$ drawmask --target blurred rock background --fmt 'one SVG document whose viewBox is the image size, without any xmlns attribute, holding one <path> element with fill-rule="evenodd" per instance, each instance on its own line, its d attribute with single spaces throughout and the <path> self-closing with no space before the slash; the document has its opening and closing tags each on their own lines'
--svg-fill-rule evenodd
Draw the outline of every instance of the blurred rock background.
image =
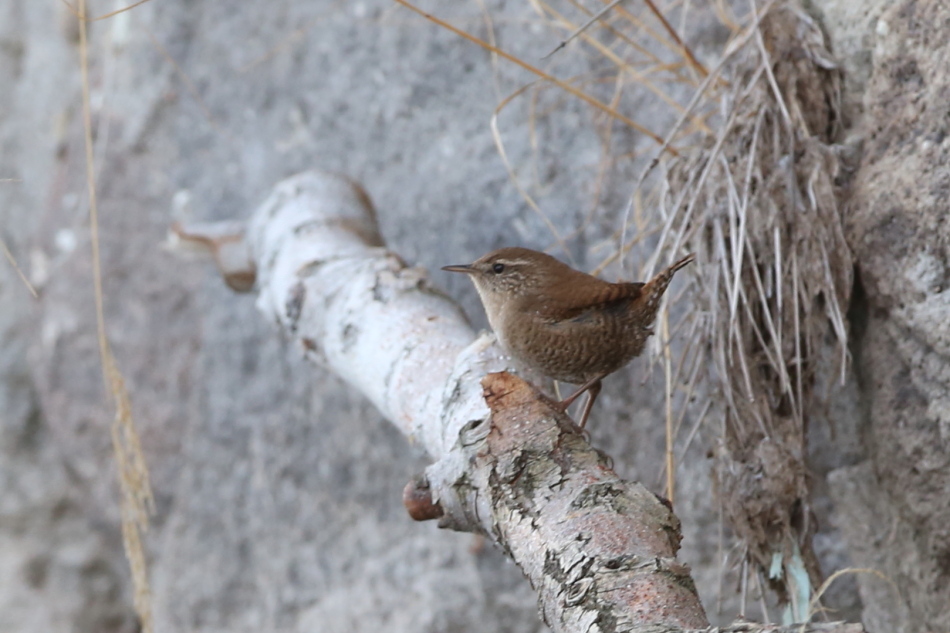
<svg viewBox="0 0 950 633">
<path fill-rule="evenodd" d="M 126 377 L 157 501 L 147 542 L 157 631 L 541 631 L 533 592 L 511 562 L 472 537 L 409 521 L 400 503 L 402 485 L 427 462 L 359 396 L 326 371 L 306 365 L 256 313 L 252 298 L 228 292 L 209 265 L 186 262 L 162 248 L 171 221 L 245 217 L 279 179 L 312 167 L 340 171 L 362 182 L 376 203 L 384 237 L 406 259 L 433 270 L 511 243 L 546 249 L 589 270 L 610 255 L 639 163 L 626 155 L 653 156 L 654 142 L 617 124 L 608 143 L 603 116 L 553 88 L 512 102 L 498 120 L 519 184 L 536 195 L 546 220 L 528 206 L 513 184 L 493 142 L 489 121 L 500 101 L 535 78 L 386 0 L 247 3 L 163 0 L 91 25 L 90 52 L 106 320 L 116 359 Z M 826 574 L 850 565 L 878 567 L 901 586 L 901 596 L 875 577 L 842 579 L 828 598 L 836 618 L 865 619 L 871 631 L 946 630 L 950 567 L 948 341 L 946 196 L 950 153 L 946 59 L 950 9 L 936 1 L 894 3 L 816 3 L 846 68 L 854 131 L 865 138 L 866 157 L 857 174 L 849 230 L 862 284 L 853 314 L 855 378 L 830 398 L 835 431 L 820 423 L 812 430 L 819 554 Z M 40 295 L 34 300 L 7 260 L 0 262 L 0 632 L 129 632 L 137 630 L 119 527 L 118 496 L 96 337 L 85 179 L 77 26 L 64 3 L 10 0 L 0 5 L 0 237 Z M 729 621 L 738 613 L 736 553 L 711 491 L 706 432 L 678 464 L 676 509 L 685 530 L 682 559 L 690 564 L 712 621 Z M 643 359 L 607 382 L 591 423 L 593 442 L 614 457 L 618 471 L 662 493 L 663 383 Z M 526 2 L 486 1 L 421 6 L 535 64 L 563 38 Z M 729 33 L 704 7 L 692 6 L 683 34 L 701 60 L 713 64 Z M 573 45 L 549 62 L 560 77 L 596 77 L 604 58 Z M 662 135 L 674 119 L 669 107 L 641 89 L 630 99 L 638 122 Z M 468 283 L 436 271 L 434 279 L 462 302 L 478 327 L 487 325 Z M 634 276 L 645 255 L 636 250 L 625 265 Z M 99 15 L 120 7 L 93 1 L 89 14 Z"/>
</svg>

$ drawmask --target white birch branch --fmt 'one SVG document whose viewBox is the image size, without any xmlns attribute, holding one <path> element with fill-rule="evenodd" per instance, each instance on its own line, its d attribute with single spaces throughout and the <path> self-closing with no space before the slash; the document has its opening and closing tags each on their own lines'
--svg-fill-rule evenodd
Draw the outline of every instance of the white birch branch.
<svg viewBox="0 0 950 633">
<path fill-rule="evenodd" d="M 459 429 L 439 425 L 441 419 L 482 419 L 488 412 L 482 399 L 476 396 L 477 376 L 471 355 L 487 352 L 485 344 L 463 355 L 476 337 L 457 305 L 430 286 L 424 270 L 410 267 L 383 247 L 372 206 L 362 189 L 342 177 L 308 172 L 280 183 L 250 220 L 247 239 L 257 269 L 258 309 L 301 342 L 307 357 L 319 361 L 368 397 L 408 438 L 422 443 L 429 454 L 438 459 L 450 448 Z M 443 393 L 458 368 L 470 386 L 454 396 Z M 451 406 L 452 416 L 444 416 L 445 407 Z"/>
<path fill-rule="evenodd" d="M 297 341 L 306 357 L 329 368 L 367 396 L 408 438 L 421 443 L 436 462 L 406 487 L 405 503 L 415 519 L 439 518 L 442 527 L 488 534 L 520 566 L 538 592 L 541 614 L 555 632 L 710 630 L 686 566 L 675 560 L 680 538 L 679 523 L 668 505 L 637 483 L 621 481 L 608 465 L 608 459 L 590 446 L 571 421 L 525 380 L 504 372 L 505 362 L 492 337 L 477 337 L 456 305 L 430 285 L 425 271 L 410 267 L 383 246 L 369 199 L 357 185 L 336 175 L 309 171 L 280 183 L 250 219 L 244 241 L 233 231 L 225 236 L 210 226 L 172 229 L 180 241 L 203 246 L 213 253 L 223 275 L 240 291 L 255 274 L 259 310 Z M 862 631 L 860 625 L 804 625 L 787 631 Z M 780 627 L 738 623 L 727 631 L 782 631 Z"/>
</svg>

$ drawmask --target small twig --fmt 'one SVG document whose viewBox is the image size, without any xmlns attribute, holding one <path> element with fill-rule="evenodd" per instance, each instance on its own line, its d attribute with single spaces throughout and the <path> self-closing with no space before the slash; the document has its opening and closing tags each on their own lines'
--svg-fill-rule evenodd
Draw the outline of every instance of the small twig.
<svg viewBox="0 0 950 633">
<path fill-rule="evenodd" d="M 589 18 L 589 20 L 579 27 L 566 38 L 559 43 L 554 49 L 542 57 L 542 60 L 547 59 L 563 48 L 577 37 L 593 24 L 599 20 L 607 13 L 622 2 L 624 0 L 613 0 L 610 4 L 606 5 L 599 11 Z"/>
</svg>

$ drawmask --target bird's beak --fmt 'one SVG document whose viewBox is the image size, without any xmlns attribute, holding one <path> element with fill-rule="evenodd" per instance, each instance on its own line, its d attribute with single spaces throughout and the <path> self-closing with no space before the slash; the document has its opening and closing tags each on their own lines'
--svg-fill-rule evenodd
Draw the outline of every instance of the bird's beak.
<svg viewBox="0 0 950 633">
<path fill-rule="evenodd" d="M 442 267 L 442 270 L 452 272 L 457 272 L 461 273 L 472 274 L 477 271 L 470 265 L 451 265 Z"/>
</svg>

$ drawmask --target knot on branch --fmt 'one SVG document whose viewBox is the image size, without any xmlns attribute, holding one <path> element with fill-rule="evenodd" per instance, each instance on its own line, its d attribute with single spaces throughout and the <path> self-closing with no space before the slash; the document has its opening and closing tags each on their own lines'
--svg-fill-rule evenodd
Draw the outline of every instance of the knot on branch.
<svg viewBox="0 0 950 633">
<path fill-rule="evenodd" d="M 170 228 L 169 244 L 172 249 L 182 251 L 203 252 L 211 255 L 225 283 L 233 290 L 240 293 L 250 292 L 254 287 L 257 276 L 256 263 L 254 262 L 245 239 L 246 228 L 244 222 L 234 222 L 190 223 L 186 225 L 179 222 L 174 222 Z"/>
<path fill-rule="evenodd" d="M 438 502 L 433 499 L 429 482 L 424 473 L 417 475 L 406 484 L 403 493 L 403 502 L 411 518 L 417 521 L 425 521 L 443 517 L 444 511 Z"/>
</svg>

